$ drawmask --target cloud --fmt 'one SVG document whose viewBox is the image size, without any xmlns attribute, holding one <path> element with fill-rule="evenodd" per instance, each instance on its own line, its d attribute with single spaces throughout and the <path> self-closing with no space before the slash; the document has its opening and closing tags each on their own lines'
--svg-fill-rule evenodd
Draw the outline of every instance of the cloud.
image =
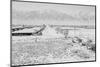
<svg viewBox="0 0 100 67">
<path fill-rule="evenodd" d="M 74 17 L 65 13 L 57 11 L 51 10 L 49 10 L 45 11 L 47 10 L 41 11 L 35 10 L 33 11 L 26 12 L 20 11 L 13 11 L 13 15 L 12 13 L 14 19 L 27 20 L 55 20 L 59 21 L 60 19 L 60 21 L 69 20 L 76 20 L 78 19 Z"/>
</svg>

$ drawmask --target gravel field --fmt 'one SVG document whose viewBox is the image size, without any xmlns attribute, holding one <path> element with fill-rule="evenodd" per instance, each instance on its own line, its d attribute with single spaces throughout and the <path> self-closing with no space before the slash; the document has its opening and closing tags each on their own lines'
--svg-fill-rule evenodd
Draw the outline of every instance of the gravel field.
<svg viewBox="0 0 100 67">
<path fill-rule="evenodd" d="M 66 38 L 60 38 L 56 39 L 58 38 L 52 39 L 40 39 L 39 37 L 31 36 L 20 36 L 22 37 L 16 36 L 12 36 L 12 65 L 17 66 L 15 65 L 20 65 L 37 64 L 54 63 L 60 63 L 67 62 L 84 61 L 91 61 L 95 60 L 95 34 L 94 29 L 90 30 L 87 30 L 83 29 L 85 30 L 81 29 L 83 30 L 72 31 L 74 32 L 70 31 L 68 37 L 68 38 L 64 39 Z M 80 32 L 82 33 L 79 33 Z"/>
</svg>

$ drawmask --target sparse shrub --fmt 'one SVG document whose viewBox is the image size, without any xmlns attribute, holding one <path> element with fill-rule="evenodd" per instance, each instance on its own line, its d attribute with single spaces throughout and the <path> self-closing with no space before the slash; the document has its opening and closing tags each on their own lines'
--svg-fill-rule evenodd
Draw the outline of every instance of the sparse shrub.
<svg viewBox="0 0 100 67">
<path fill-rule="evenodd" d="M 81 43 L 82 41 L 83 40 L 78 37 L 74 37 L 72 40 L 73 43 Z"/>
<path fill-rule="evenodd" d="M 81 50 L 76 50 L 72 51 L 73 53 L 81 58 L 86 59 L 90 58 L 89 53 L 88 55 L 85 51 Z"/>
<path fill-rule="evenodd" d="M 95 47 L 96 49 L 95 45 L 91 39 L 90 40 L 86 40 L 88 41 L 82 43 L 82 46 L 85 46 L 88 47 L 86 48 L 95 52 L 96 51 Z"/>
<path fill-rule="evenodd" d="M 96 48 L 95 45 L 92 45 L 89 49 L 93 51 L 94 52 L 96 52 Z"/>
</svg>

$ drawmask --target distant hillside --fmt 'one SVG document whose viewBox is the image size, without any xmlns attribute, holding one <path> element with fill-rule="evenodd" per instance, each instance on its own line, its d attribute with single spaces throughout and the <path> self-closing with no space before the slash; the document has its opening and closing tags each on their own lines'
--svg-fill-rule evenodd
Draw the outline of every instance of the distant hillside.
<svg viewBox="0 0 100 67">
<path fill-rule="evenodd" d="M 91 29 L 95 29 L 95 26 L 93 25 L 49 25 L 52 27 L 67 27 L 80 28 Z M 13 23 L 12 28 L 18 27 L 16 28 L 20 27 L 19 28 L 21 27 L 22 28 L 29 28 L 38 27 L 42 27 L 42 25 L 14 25 Z"/>
</svg>

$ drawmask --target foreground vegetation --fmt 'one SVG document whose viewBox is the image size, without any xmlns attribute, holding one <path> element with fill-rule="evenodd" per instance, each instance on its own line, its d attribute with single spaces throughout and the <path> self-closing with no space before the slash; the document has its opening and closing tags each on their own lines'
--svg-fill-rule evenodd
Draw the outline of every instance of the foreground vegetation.
<svg viewBox="0 0 100 67">
<path fill-rule="evenodd" d="M 12 49 L 12 65 L 21 65 L 36 64 L 54 63 L 67 62 L 83 61 L 90 61 L 95 60 L 95 42 L 94 44 L 93 40 L 86 39 L 85 41 L 82 39 L 78 37 L 69 37 L 66 39 L 54 39 L 44 40 L 34 41 L 34 39 L 24 41 L 20 41 L 14 42 L 13 40 Z"/>
</svg>

